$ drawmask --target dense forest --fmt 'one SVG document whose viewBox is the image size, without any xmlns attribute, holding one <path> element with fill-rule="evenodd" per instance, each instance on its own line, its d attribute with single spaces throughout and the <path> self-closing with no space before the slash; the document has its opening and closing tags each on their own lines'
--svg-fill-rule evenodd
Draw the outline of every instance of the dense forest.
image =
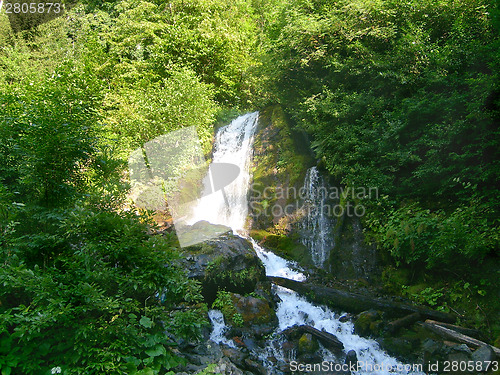
<svg viewBox="0 0 500 375">
<path fill-rule="evenodd" d="M 174 338 L 196 338 L 208 323 L 199 284 L 187 277 L 177 263 L 179 245 L 173 232 L 154 237 L 155 225 L 151 212 L 132 209 L 128 197 L 127 159 L 130 152 L 163 133 L 195 125 L 208 156 L 215 128 L 240 114 L 279 103 L 296 128 L 309 134 L 314 153 L 322 168 L 345 186 L 378 188 L 380 195 L 364 202 L 368 210 L 362 221 L 367 240 L 376 243 L 385 263 L 384 277 L 392 292 L 444 311 L 461 309 L 471 320 L 468 324 L 486 331 L 491 344 L 500 340 L 499 253 L 500 93 L 500 9 L 494 0 L 433 1 L 429 0 L 199 0 L 101 1 L 85 0 L 49 22 L 17 30 L 3 11 L 0 17 L 0 374 L 49 374 L 54 367 L 64 365 L 64 374 L 164 374 L 177 365 Z"/>
</svg>

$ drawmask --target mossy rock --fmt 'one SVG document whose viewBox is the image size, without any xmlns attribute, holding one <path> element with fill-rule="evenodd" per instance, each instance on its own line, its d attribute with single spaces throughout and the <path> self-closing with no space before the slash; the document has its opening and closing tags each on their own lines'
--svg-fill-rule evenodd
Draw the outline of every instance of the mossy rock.
<svg viewBox="0 0 500 375">
<path fill-rule="evenodd" d="M 283 212 L 286 206 L 295 201 L 297 197 L 292 194 L 281 195 L 276 191 L 292 192 L 291 188 L 297 189 L 302 186 L 307 169 L 315 164 L 305 133 L 295 130 L 280 106 L 276 105 L 265 108 L 260 112 L 258 124 L 254 142 L 254 154 L 252 168 L 253 182 L 250 194 L 250 215 L 252 219 L 252 227 L 256 229 L 271 229 L 278 224 L 280 219 L 286 216 Z"/>
<path fill-rule="evenodd" d="M 306 354 L 312 354 L 316 353 L 319 348 L 319 345 L 316 339 L 309 333 L 303 333 L 298 342 L 298 349 L 299 355 Z"/>
<path fill-rule="evenodd" d="M 247 240 L 228 232 L 214 239 L 195 245 L 183 248 L 183 258 L 179 261 L 182 267 L 187 270 L 188 277 L 198 280 L 202 283 L 202 293 L 209 305 L 214 301 L 219 290 L 243 294 L 253 292 L 258 282 L 266 282 L 265 269 L 252 246 Z"/>
<path fill-rule="evenodd" d="M 384 350 L 386 350 L 389 354 L 394 356 L 398 358 L 408 358 L 412 357 L 415 352 L 416 347 L 414 345 L 411 341 L 405 338 L 401 337 L 390 337 L 377 340 Z"/>
<path fill-rule="evenodd" d="M 382 327 L 382 323 L 381 314 L 379 311 L 371 310 L 369 311 L 365 311 L 360 313 L 354 323 L 354 328 L 356 333 L 362 336 L 375 336 L 379 335 Z"/>
<path fill-rule="evenodd" d="M 277 317 L 274 310 L 268 301 L 262 298 L 257 298 L 253 296 L 243 296 L 233 293 L 232 298 L 237 313 L 239 313 L 243 319 L 244 325 L 247 327 L 257 325 L 275 325 L 278 321 Z"/>
</svg>

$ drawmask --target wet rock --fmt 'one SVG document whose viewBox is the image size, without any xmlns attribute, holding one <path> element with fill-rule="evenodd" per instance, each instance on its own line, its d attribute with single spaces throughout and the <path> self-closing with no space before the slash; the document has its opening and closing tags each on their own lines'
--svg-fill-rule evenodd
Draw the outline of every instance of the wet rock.
<svg viewBox="0 0 500 375">
<path fill-rule="evenodd" d="M 273 308 L 272 308 L 267 300 L 250 296 L 245 297 L 238 294 L 232 294 L 232 297 L 237 313 L 241 314 L 245 326 L 262 325 L 276 325 L 278 321 L 277 317 Z"/>
<path fill-rule="evenodd" d="M 380 338 L 376 340 L 384 350 L 385 350 L 391 355 L 400 358 L 408 358 L 413 355 L 415 351 L 411 341 L 407 339 L 399 337 L 387 337 L 385 338 Z"/>
<path fill-rule="evenodd" d="M 266 370 L 262 365 L 255 361 L 249 358 L 246 358 L 244 362 L 245 368 L 251 371 L 251 374 L 260 375 L 267 375 L 267 371 Z"/>
<path fill-rule="evenodd" d="M 358 360 L 356 352 L 353 350 L 349 350 L 346 356 L 344 363 L 348 365 L 352 365 L 356 364 Z"/>
<path fill-rule="evenodd" d="M 342 324 L 343 323 L 350 321 L 352 318 L 353 317 L 349 314 L 345 314 L 341 316 L 340 315 L 339 320 Z"/>
<path fill-rule="evenodd" d="M 492 348 L 488 345 L 485 345 L 475 350 L 472 354 L 472 359 L 476 365 L 476 369 L 478 363 L 481 363 L 480 367 L 478 367 L 482 370 L 479 372 L 485 372 L 488 367 L 488 366 L 492 361 L 496 360 L 496 355 Z"/>
<path fill-rule="evenodd" d="M 303 333 L 298 342 L 298 349 L 299 355 L 306 354 L 311 354 L 316 352 L 319 348 L 319 346 L 317 340 L 309 333 Z"/>
<path fill-rule="evenodd" d="M 330 272 L 340 279 L 358 279 L 366 284 L 366 280 L 372 280 L 382 273 L 378 264 L 376 246 L 367 244 L 365 240 L 361 223 L 359 218 L 355 217 L 348 217 L 347 214 L 344 221 L 342 216 L 337 221 L 334 231 L 335 237 L 335 246 L 331 251 L 329 260 Z"/>
<path fill-rule="evenodd" d="M 243 348 L 247 347 L 246 346 L 246 345 L 243 341 L 241 337 L 235 336 L 231 338 L 232 339 L 236 346 Z"/>
<path fill-rule="evenodd" d="M 321 331 L 313 327 L 306 325 L 294 325 L 286 329 L 282 333 L 283 335 L 292 340 L 297 340 L 305 333 L 309 333 L 316 339 L 324 346 L 328 349 L 333 350 L 340 350 L 344 348 L 342 342 L 334 335 L 330 333 L 325 331 Z"/>
<path fill-rule="evenodd" d="M 243 367 L 245 359 L 248 358 L 248 355 L 236 349 L 232 348 L 223 348 L 222 351 L 223 355 L 228 358 L 231 362 L 235 364 L 239 367 Z"/>
<path fill-rule="evenodd" d="M 215 300 L 218 289 L 243 294 L 253 292 L 259 282 L 266 283 L 265 269 L 252 246 L 247 240 L 226 231 L 227 227 L 216 225 L 214 229 L 223 232 L 218 238 L 208 240 L 202 243 L 183 248 L 183 258 L 179 261 L 181 266 L 187 270 L 188 277 L 198 280 L 202 283 L 202 293 L 209 305 Z M 207 231 L 212 224 L 204 222 L 203 226 Z M 264 285 L 259 288 L 264 289 Z M 194 227 L 200 224 L 196 223 Z"/>
<path fill-rule="evenodd" d="M 366 311 L 360 313 L 357 317 L 354 323 L 354 328 L 356 333 L 363 336 L 377 335 L 382 325 L 382 321 L 380 317 L 380 312 L 372 310 Z"/>
</svg>

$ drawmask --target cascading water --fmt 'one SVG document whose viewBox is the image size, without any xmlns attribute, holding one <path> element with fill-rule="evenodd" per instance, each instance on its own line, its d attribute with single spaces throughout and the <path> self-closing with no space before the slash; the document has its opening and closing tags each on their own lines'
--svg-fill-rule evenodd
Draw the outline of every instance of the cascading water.
<svg viewBox="0 0 500 375">
<path fill-rule="evenodd" d="M 209 310 L 208 315 L 210 320 L 213 328 L 209 339 L 219 344 L 225 344 L 231 347 L 236 347 L 233 341 L 226 338 L 224 335 L 228 328 L 225 324 L 223 315 L 221 311 L 217 310 Z"/>
<path fill-rule="evenodd" d="M 252 153 L 253 136 L 256 129 L 258 118 L 258 111 L 238 117 L 228 125 L 219 129 L 216 136 L 212 163 L 229 163 L 235 165 L 239 168 L 239 173 L 235 180 L 223 188 L 209 195 L 213 189 L 210 185 L 209 179 L 205 179 L 204 193 L 192 211 L 192 217 L 186 222 L 193 224 L 201 220 L 205 220 L 214 224 L 222 224 L 230 227 L 235 231 L 243 231 L 248 211 L 247 197 L 250 179 L 249 171 Z"/>
<path fill-rule="evenodd" d="M 206 220 L 216 224 L 223 224 L 240 231 L 244 228 L 248 208 L 247 196 L 250 178 L 249 171 L 252 152 L 251 148 L 258 117 L 258 112 L 239 117 L 229 125 L 219 130 L 216 140 L 213 162 L 227 162 L 239 165 L 241 175 L 231 184 L 226 187 L 226 200 L 221 191 L 219 196 L 210 195 L 201 200 L 195 209 L 191 222 Z M 402 365 L 395 359 L 386 354 L 375 341 L 360 337 L 353 333 L 354 328 L 351 322 L 340 322 L 332 311 L 324 307 L 313 305 L 295 292 L 282 287 L 277 287 L 277 293 L 281 301 L 278 306 L 277 312 L 279 326 L 265 351 L 256 354 L 269 366 L 269 374 L 281 374 L 278 369 L 272 368 L 273 364 L 265 359 L 270 355 L 282 360 L 293 360 L 294 354 L 288 353 L 288 358 L 272 341 L 279 342 L 281 331 L 296 324 L 306 324 L 333 334 L 343 343 L 346 351 L 355 350 L 359 361 L 371 365 L 383 365 L 387 368 Z M 284 277 L 300 281 L 305 280 L 304 274 L 295 270 L 297 266 L 260 247 L 252 238 L 248 238 L 265 266 L 267 275 Z M 235 346 L 231 341 L 223 336 L 226 328 L 221 311 L 210 310 L 209 316 L 213 326 L 212 341 Z M 320 183 L 316 168 L 309 170 L 308 188 L 311 193 L 311 201 L 318 202 L 322 197 L 314 194 L 314 190 Z M 393 371 L 379 369 L 379 371 L 359 371 L 355 374 L 423 374 L 403 370 Z M 326 229 L 320 218 L 318 222 L 310 221 L 309 227 L 318 229 L 317 234 L 325 233 Z M 323 348 L 323 358 L 328 361 L 341 362 L 331 353 Z M 327 248 L 327 242 L 318 237 L 310 241 L 322 248 Z"/>
<path fill-rule="evenodd" d="M 365 365 L 380 366 L 375 373 L 379 375 L 400 374 L 424 374 L 419 372 L 406 371 L 403 364 L 381 350 L 378 343 L 374 340 L 363 338 L 353 333 L 355 328 L 352 322 L 341 322 L 331 310 L 322 306 L 315 306 L 297 293 L 286 288 L 277 287 L 277 293 L 281 300 L 276 311 L 279 322 L 277 333 L 295 325 L 308 325 L 335 335 L 344 345 L 345 351 L 354 350 L 361 366 Z M 297 266 L 260 247 L 254 240 L 250 238 L 255 250 L 265 266 L 267 275 L 284 277 L 298 281 L 302 281 L 306 279 L 305 275 L 289 267 L 297 268 Z M 328 350 L 323 349 L 324 360 L 339 363 L 339 359 Z M 266 355 L 280 356 L 286 358 L 285 354 L 269 345 Z M 362 369 L 355 374 L 374 374 L 372 371 Z M 398 367 L 403 370 L 397 371 Z"/>
<path fill-rule="evenodd" d="M 307 170 L 303 188 L 306 197 L 304 207 L 305 211 L 305 215 L 301 223 L 301 242 L 309 249 L 313 263 L 318 267 L 322 267 L 329 255 L 330 250 L 333 246 L 333 242 L 331 218 L 328 215 L 326 207 L 328 196 L 328 190 L 325 181 L 320 175 L 316 167 L 312 167 Z"/>
</svg>

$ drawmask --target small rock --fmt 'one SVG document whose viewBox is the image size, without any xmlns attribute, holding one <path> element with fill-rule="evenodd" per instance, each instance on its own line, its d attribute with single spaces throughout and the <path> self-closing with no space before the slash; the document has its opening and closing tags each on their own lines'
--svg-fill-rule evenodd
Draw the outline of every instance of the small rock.
<svg viewBox="0 0 500 375">
<path fill-rule="evenodd" d="M 244 361 L 247 357 L 247 355 L 236 349 L 230 348 L 224 348 L 222 351 L 225 357 L 226 357 L 232 362 L 238 366 L 243 366 Z"/>
<path fill-rule="evenodd" d="M 346 315 L 342 315 L 339 319 L 340 322 L 343 323 L 348 322 L 351 318 L 352 317 L 348 314 L 344 314 Z"/>
<path fill-rule="evenodd" d="M 482 363 L 481 370 L 481 372 L 486 372 L 486 370 L 489 364 L 496 359 L 496 355 L 492 348 L 488 345 L 484 345 L 479 348 L 472 353 L 472 359 L 476 364 L 480 362 Z M 478 368 L 478 366 L 475 367 Z"/>
<path fill-rule="evenodd" d="M 255 361 L 252 360 L 248 358 L 244 360 L 245 364 L 245 367 L 249 370 L 251 370 L 252 374 L 266 375 L 267 373 L 266 369 L 261 365 Z"/>
<path fill-rule="evenodd" d="M 353 350 L 349 350 L 346 356 L 344 363 L 348 365 L 355 364 L 359 361 L 358 360 L 356 352 Z"/>
<path fill-rule="evenodd" d="M 235 336 L 233 337 L 232 338 L 233 342 L 237 345 L 235 346 L 242 347 L 246 347 L 246 345 L 242 339 L 241 337 Z"/>
</svg>

